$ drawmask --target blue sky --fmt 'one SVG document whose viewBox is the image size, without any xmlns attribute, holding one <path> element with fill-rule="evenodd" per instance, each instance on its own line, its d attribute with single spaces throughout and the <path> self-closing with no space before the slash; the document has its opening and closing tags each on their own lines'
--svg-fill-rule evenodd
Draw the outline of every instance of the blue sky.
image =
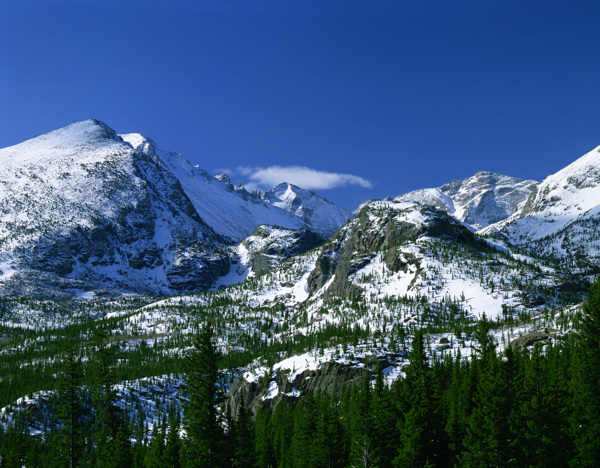
<svg viewBox="0 0 600 468">
<path fill-rule="evenodd" d="M 593 0 L 513 0 L 279 1 L 218 1 L 2 0 L 0 7 L 0 148 L 92 116 L 105 122 L 120 133 L 139 132 L 152 137 L 162 149 L 177 151 L 213 174 L 226 169 L 233 180 L 264 188 L 284 177 L 310 188 L 351 210 L 365 199 L 397 195 L 417 188 L 432 187 L 485 170 L 538 180 L 560 169 L 600 143 L 600 2 Z"/>
</svg>

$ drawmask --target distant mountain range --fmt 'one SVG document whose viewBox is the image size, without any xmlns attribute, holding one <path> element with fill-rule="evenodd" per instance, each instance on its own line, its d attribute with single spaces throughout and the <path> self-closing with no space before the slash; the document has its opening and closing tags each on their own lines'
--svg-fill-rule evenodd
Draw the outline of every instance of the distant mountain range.
<svg viewBox="0 0 600 468">
<path fill-rule="evenodd" d="M 306 279 L 306 292 L 351 297 L 365 292 L 347 279 L 369 265 L 373 272 L 384 268 L 373 263 L 381 249 L 388 251 L 426 237 L 453 239 L 458 243 L 484 238 L 499 248 L 520 251 L 584 277 L 600 271 L 600 151 L 598 147 L 541 183 L 485 172 L 435 188 L 418 190 L 389 199 L 367 201 L 352 213 L 307 190 L 285 183 L 263 193 L 232 185 L 227 175 L 212 176 L 177 153 L 160 150 L 153 140 L 140 134 L 119 135 L 102 121 L 85 120 L 0 151 L 0 283 L 4 293 L 67 297 L 89 293 L 110 295 L 126 292 L 169 294 L 199 291 L 238 282 L 249 276 L 266 273 L 290 256 L 298 255 L 331 239 L 315 258 L 314 270 Z M 405 249 L 396 256 L 387 252 L 382 260 L 389 270 L 427 268 L 416 253 Z"/>
</svg>

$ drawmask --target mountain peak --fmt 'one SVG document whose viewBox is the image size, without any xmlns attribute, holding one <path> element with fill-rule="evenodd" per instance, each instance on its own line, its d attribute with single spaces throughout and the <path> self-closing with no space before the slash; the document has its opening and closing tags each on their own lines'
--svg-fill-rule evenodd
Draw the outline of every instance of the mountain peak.
<svg viewBox="0 0 600 468">
<path fill-rule="evenodd" d="M 123 147 L 124 143 L 114 130 L 99 120 L 93 119 L 87 119 L 47 133 L 36 136 L 21 143 L 4 149 L 0 149 L 0 158 L 6 167 L 15 167 L 42 164 L 50 162 L 68 155 L 74 161 L 81 159 L 84 155 L 88 155 L 95 151 L 102 153 L 114 152 L 118 146 Z"/>
<path fill-rule="evenodd" d="M 301 188 L 288 182 L 282 182 L 272 189 L 262 194 L 262 198 L 265 202 L 282 209 L 303 220 L 308 229 L 321 233 L 327 237 L 332 235 L 344 224 L 350 219 L 354 218 L 353 213 L 332 203 L 328 200 L 312 191 Z"/>
<path fill-rule="evenodd" d="M 154 158 L 158 156 L 159 152 L 159 149 L 155 142 L 151 138 L 146 136 L 139 133 L 130 133 L 128 134 L 123 134 L 119 135 L 122 140 L 130 144 L 133 148 L 150 156 Z"/>
<path fill-rule="evenodd" d="M 115 131 L 106 124 L 96 119 L 88 119 L 81 121 L 75 122 L 67 126 L 61 128 L 35 137 L 25 141 L 24 143 L 35 141 L 36 142 L 46 142 L 51 143 L 59 141 L 63 144 L 83 140 L 87 142 L 103 140 L 109 139 L 121 142 L 121 140 Z"/>
<path fill-rule="evenodd" d="M 396 197 L 395 201 L 415 202 L 436 207 L 445 211 L 466 224 L 475 230 L 479 230 L 509 217 L 520 205 L 524 203 L 537 185 L 536 181 L 522 179 L 486 171 L 481 171 L 468 178 L 454 180 L 438 188 L 418 190 Z"/>
<path fill-rule="evenodd" d="M 159 149 L 153 140 L 139 133 L 123 134 L 121 138 L 136 150 L 151 157 L 177 177 L 200 217 L 218 233 L 236 241 L 240 241 L 250 235 L 259 224 L 273 224 L 292 229 L 306 228 L 326 237 L 331 235 L 353 215 L 316 194 L 286 182 L 282 183 L 265 193 L 249 193 L 240 183 L 234 188 L 227 174 L 213 176 L 192 164 L 180 154 Z"/>
</svg>

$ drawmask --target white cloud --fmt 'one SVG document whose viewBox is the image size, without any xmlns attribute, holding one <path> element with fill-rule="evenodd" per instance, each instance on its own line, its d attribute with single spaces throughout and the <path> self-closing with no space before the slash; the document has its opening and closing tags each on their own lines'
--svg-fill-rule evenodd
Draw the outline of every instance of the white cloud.
<svg viewBox="0 0 600 468">
<path fill-rule="evenodd" d="M 269 189 L 283 182 L 287 182 L 308 190 L 323 190 L 344 187 L 354 185 L 366 188 L 372 188 L 371 181 L 355 175 L 320 171 L 303 166 L 271 166 L 267 168 L 253 167 L 240 167 L 236 170 L 248 178 L 248 183 L 244 184 L 250 189 L 257 188 Z"/>
</svg>

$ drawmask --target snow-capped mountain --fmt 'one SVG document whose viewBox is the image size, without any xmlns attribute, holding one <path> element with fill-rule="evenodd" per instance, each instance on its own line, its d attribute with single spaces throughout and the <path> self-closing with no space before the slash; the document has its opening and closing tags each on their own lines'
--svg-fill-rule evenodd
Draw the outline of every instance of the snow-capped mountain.
<svg viewBox="0 0 600 468">
<path fill-rule="evenodd" d="M 600 264 L 600 147 L 597 147 L 565 168 L 548 177 L 541 182 L 518 211 L 506 219 L 488 227 L 483 233 L 501 236 L 507 242 L 525 247 L 540 256 L 550 258 L 584 270 L 599 271 Z"/>
<path fill-rule="evenodd" d="M 262 194 L 261 198 L 271 205 L 279 208 L 301 219 L 303 223 L 303 228 L 313 231 L 328 239 L 343 225 L 354 216 L 351 212 L 332 203 L 311 191 L 302 189 L 294 185 L 287 183 L 283 183 L 270 190 Z"/>
<path fill-rule="evenodd" d="M 3 278 L 13 280 L 12 284 L 42 283 L 52 287 L 94 289 L 101 287 L 140 291 L 183 291 L 209 287 L 217 276 L 226 273 L 229 264 L 222 239 L 197 214 L 176 177 L 146 155 L 135 150 L 106 125 L 95 120 L 86 120 L 32 139 L 15 146 L 0 150 L 0 238 Z"/>
<path fill-rule="evenodd" d="M 265 193 L 249 192 L 241 185 L 234 187 L 226 174 L 215 177 L 198 167 L 193 165 L 180 154 L 160 150 L 152 139 L 134 133 L 120 135 L 123 140 L 129 143 L 136 149 L 151 157 L 177 177 L 200 217 L 218 233 L 238 242 L 249 236 L 260 225 L 275 225 L 290 229 L 309 229 L 324 237 L 330 237 L 349 219 L 353 217 L 352 213 L 330 202 L 313 192 L 304 190 L 290 184 L 284 183 Z"/>
<path fill-rule="evenodd" d="M 242 187 L 233 187 L 226 176 L 213 177 L 178 154 L 159 150 L 153 141 L 138 134 L 118 135 L 106 125 L 96 120 L 86 120 L 32 139 L 0 151 L 0 281 L 4 290 L 16 294 L 67 295 L 102 289 L 156 293 L 168 293 L 203 290 L 211 287 L 217 278 L 227 274 L 231 264 L 227 247 L 246 238 L 261 224 L 274 224 L 292 229 L 310 229 L 317 238 L 329 236 L 354 215 L 311 192 L 284 183 L 266 194 L 248 192 Z"/>
<path fill-rule="evenodd" d="M 473 176 L 465 179 L 452 181 L 438 188 L 422 189 L 403 194 L 394 199 L 398 202 L 415 202 L 436 207 L 445 211 L 475 230 L 481 229 L 507 218 L 517 210 L 528 198 L 537 185 L 536 181 L 528 180 L 487 172 L 479 172 Z"/>
</svg>

